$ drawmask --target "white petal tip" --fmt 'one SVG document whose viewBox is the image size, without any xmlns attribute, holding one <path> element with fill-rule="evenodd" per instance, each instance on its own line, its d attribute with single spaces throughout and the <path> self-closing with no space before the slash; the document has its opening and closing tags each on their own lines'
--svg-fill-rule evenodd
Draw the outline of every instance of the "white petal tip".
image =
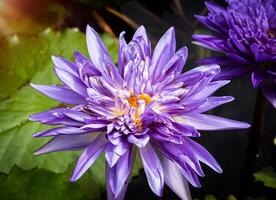
<svg viewBox="0 0 276 200">
<path fill-rule="evenodd" d="M 242 128 L 247 129 L 245 128 L 250 128 L 252 126 L 250 124 L 246 123 L 245 122 Z"/>
<path fill-rule="evenodd" d="M 36 90 L 40 91 L 41 92 L 44 86 L 45 85 L 42 85 L 30 83 L 30 86 Z"/>
<path fill-rule="evenodd" d="M 124 36 L 126 32 L 124 31 L 123 31 L 119 34 L 119 38 L 125 37 Z"/>
<path fill-rule="evenodd" d="M 44 152 L 40 150 L 38 150 L 34 152 L 34 155 L 42 155 Z"/>
<path fill-rule="evenodd" d="M 34 117 L 32 116 L 34 115 L 30 115 L 29 117 L 28 115 L 28 119 L 32 121 L 35 121 Z"/>
<path fill-rule="evenodd" d="M 95 28 L 93 28 L 89 25 L 87 25 L 86 28 L 86 35 L 91 35 L 91 34 L 95 35 L 96 33 L 97 32 L 93 29 Z"/>
<path fill-rule="evenodd" d="M 248 123 L 244 122 L 239 122 L 238 120 L 238 123 L 236 127 L 233 127 L 233 129 L 246 129 L 251 127 L 252 126 Z"/>
<path fill-rule="evenodd" d="M 70 182 L 75 182 L 76 181 L 81 177 L 80 174 L 75 171 L 74 170 L 73 174 L 70 179 Z"/>
<path fill-rule="evenodd" d="M 72 177 L 71 177 L 69 181 L 72 182 L 74 182 L 78 179 L 76 179 Z"/>
<path fill-rule="evenodd" d="M 40 133 L 36 133 L 31 135 L 33 136 L 31 137 L 36 137 L 34 138 L 40 137 Z"/>
<path fill-rule="evenodd" d="M 52 55 L 51 58 L 54 63 L 59 59 L 59 56 L 56 55 Z"/>
<path fill-rule="evenodd" d="M 88 24 L 86 27 L 86 31 L 90 30 L 91 29 L 93 28 Z"/>
<path fill-rule="evenodd" d="M 175 29 L 172 25 L 168 30 L 168 31 L 173 32 L 175 32 Z"/>
<path fill-rule="evenodd" d="M 30 86 L 34 88 L 36 88 L 38 85 L 31 83 L 30 82 Z"/>
<path fill-rule="evenodd" d="M 221 174 L 222 172 L 223 174 L 223 171 L 221 167 L 217 164 L 217 165 L 214 169 L 214 171 Z"/>
<path fill-rule="evenodd" d="M 228 98 L 228 102 L 234 101 L 235 99 L 235 97 L 229 96 Z"/>
</svg>

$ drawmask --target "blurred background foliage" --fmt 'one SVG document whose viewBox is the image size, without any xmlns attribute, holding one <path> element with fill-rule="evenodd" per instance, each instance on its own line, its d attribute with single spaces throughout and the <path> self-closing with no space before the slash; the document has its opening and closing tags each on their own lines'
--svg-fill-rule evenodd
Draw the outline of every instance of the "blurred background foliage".
<svg viewBox="0 0 276 200">
<path fill-rule="evenodd" d="M 191 34 L 196 33 L 204 33 L 208 31 L 194 19 L 193 14 L 207 14 L 203 1 L 199 0 L 190 1 L 186 0 L 162 0 L 158 1 L 140 0 L 33 0 L 0 0 L 0 200 L 17 200 L 34 199 L 38 200 L 59 199 L 85 199 L 97 200 L 106 199 L 105 189 L 104 158 L 100 158 L 87 174 L 76 183 L 70 183 L 69 179 L 80 152 L 53 153 L 41 156 L 34 156 L 33 152 L 46 141 L 43 139 L 32 139 L 32 133 L 48 128 L 41 124 L 29 122 L 27 118 L 30 114 L 56 107 L 61 106 L 58 102 L 51 100 L 36 92 L 29 86 L 30 82 L 42 84 L 59 84 L 52 69 L 51 55 L 56 54 L 72 60 L 74 51 L 78 50 L 87 55 L 84 31 L 88 23 L 100 33 L 112 56 L 113 60 L 117 63 L 117 52 L 118 44 L 117 37 L 121 31 L 127 31 L 126 38 L 130 39 L 136 28 L 141 25 L 145 26 L 154 45 L 170 25 L 176 28 L 177 47 L 188 46 L 189 50 L 189 58 L 185 70 L 195 67 L 197 59 L 210 55 L 211 51 L 192 45 Z M 196 199 L 211 200 L 216 199 L 237 200 L 244 188 L 241 184 L 241 178 L 248 138 L 245 131 L 232 131 L 213 133 L 204 133 L 198 142 L 202 143 L 216 158 L 224 170 L 222 175 L 216 174 L 209 169 L 205 167 L 206 177 L 201 179 L 203 187 L 198 189 L 192 188 L 192 196 Z M 273 143 L 276 127 L 275 121 L 276 117 L 275 112 L 269 104 L 265 118 L 265 127 L 263 131 L 260 152 L 251 185 L 246 186 L 246 199 L 276 199 L 276 175 L 275 171 L 276 163 L 275 157 L 276 149 Z M 238 78 L 217 93 L 221 95 L 231 95 L 235 97 L 236 101 L 212 111 L 213 113 L 238 120 L 251 122 L 255 103 L 256 91 L 251 88 L 249 78 Z M 137 159 L 132 179 L 127 192 L 126 199 L 159 199 L 151 193 L 143 172 L 140 168 L 140 163 Z M 169 189 L 165 188 L 164 199 L 179 199 Z M 225 6 L 224 0 L 215 0 L 215 2 Z"/>
</svg>

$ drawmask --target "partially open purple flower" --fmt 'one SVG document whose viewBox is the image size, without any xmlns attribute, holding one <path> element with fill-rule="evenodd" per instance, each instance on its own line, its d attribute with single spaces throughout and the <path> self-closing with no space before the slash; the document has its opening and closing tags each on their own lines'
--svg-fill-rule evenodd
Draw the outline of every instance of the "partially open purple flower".
<svg viewBox="0 0 276 200">
<path fill-rule="evenodd" d="M 210 65 L 197 68 L 182 74 L 181 71 L 187 57 L 187 48 L 185 47 L 175 52 L 175 31 L 171 27 L 162 37 L 151 54 L 151 45 L 143 25 L 136 31 L 131 42 L 126 43 L 122 32 L 119 39 L 119 55 L 118 68 L 113 64 L 110 56 L 100 38 L 94 30 L 88 26 L 86 34 L 90 60 L 77 51 L 75 55 L 75 63 L 70 62 L 60 57 L 53 56 L 56 74 L 65 85 L 55 86 L 31 85 L 42 93 L 63 103 L 76 105 L 70 108 L 58 108 L 30 116 L 31 120 L 51 125 L 62 125 L 52 129 L 34 134 L 34 137 L 50 137 L 54 138 L 35 153 L 42 154 L 57 151 L 83 150 L 71 179 L 73 181 L 79 179 L 88 169 L 104 150 L 106 161 L 106 182 L 109 199 L 123 199 L 131 172 L 136 151 L 140 155 L 150 188 L 157 196 L 162 196 L 163 187 L 165 183 L 183 199 L 190 199 L 186 179 L 194 186 L 199 187 L 200 185 L 197 175 L 204 176 L 199 162 L 203 162 L 217 172 L 222 171 L 215 159 L 199 144 L 189 138 L 201 136 L 198 130 L 220 130 L 242 128 L 249 128 L 248 124 L 202 113 L 222 104 L 232 101 L 233 97 L 225 96 L 221 97 L 211 96 L 215 91 L 229 82 L 224 80 L 220 81 L 213 81 L 214 77 L 221 71 L 218 65 Z"/>
<path fill-rule="evenodd" d="M 203 59 L 198 63 L 205 64 L 210 64 L 215 63 L 221 65 L 222 71 L 217 78 L 222 79 L 229 79 L 246 74 L 251 73 L 252 83 L 254 87 L 260 86 L 264 94 L 276 109 L 276 0 L 227 0 L 229 8 L 225 9 L 211 2 L 205 4 L 209 11 L 208 16 L 195 16 L 199 21 L 217 34 L 211 35 L 194 35 L 193 37 L 199 45 L 224 54 L 224 56 L 214 56 Z"/>
</svg>

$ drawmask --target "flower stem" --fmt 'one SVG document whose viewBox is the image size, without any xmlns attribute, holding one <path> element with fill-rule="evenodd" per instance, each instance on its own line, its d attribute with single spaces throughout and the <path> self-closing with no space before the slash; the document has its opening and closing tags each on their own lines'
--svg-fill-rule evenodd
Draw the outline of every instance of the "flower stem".
<svg viewBox="0 0 276 200">
<path fill-rule="evenodd" d="M 254 182 L 254 178 L 253 175 L 257 159 L 259 155 L 261 136 L 263 130 L 264 114 L 265 116 L 266 107 L 266 103 L 267 105 L 266 99 L 263 95 L 261 90 L 259 88 L 258 92 L 257 97 L 251 129 L 247 136 L 249 136 L 247 149 L 246 152 L 246 156 L 241 176 L 241 189 L 240 194 L 241 198 L 245 198 L 248 194 L 250 191 Z"/>
</svg>

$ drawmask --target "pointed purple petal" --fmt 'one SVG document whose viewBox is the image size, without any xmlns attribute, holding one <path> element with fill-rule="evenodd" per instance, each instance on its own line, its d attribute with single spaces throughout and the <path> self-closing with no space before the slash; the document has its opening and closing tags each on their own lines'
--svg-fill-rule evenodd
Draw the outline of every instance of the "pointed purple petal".
<svg viewBox="0 0 276 200">
<path fill-rule="evenodd" d="M 105 80 L 106 81 L 112 85 L 117 87 L 121 87 L 122 86 L 124 81 L 120 75 L 118 70 L 116 66 L 113 64 L 112 59 L 105 46 L 99 35 L 97 34 L 95 30 L 88 25 L 86 29 L 86 41 L 89 54 L 93 64 L 94 64 L 97 69 L 101 72 L 102 76 L 104 76 Z"/>
<path fill-rule="evenodd" d="M 143 136 L 139 137 L 136 136 L 132 134 L 130 135 L 129 135 L 127 139 L 128 141 L 129 142 L 134 144 L 138 147 L 140 148 L 143 147 L 149 142 L 150 138 L 148 134 L 144 134 Z"/>
<path fill-rule="evenodd" d="M 154 144 L 158 146 L 158 148 L 163 155 L 172 161 L 173 161 L 176 166 L 181 172 L 182 175 L 195 187 L 200 187 L 201 185 L 199 181 L 198 177 L 196 173 L 192 167 L 186 162 L 188 157 L 185 158 L 185 154 L 179 151 L 179 147 L 178 149 L 172 148 L 167 149 L 164 145 L 156 144 Z M 182 159 L 179 158 L 181 157 Z M 168 142 L 167 144 L 169 144 Z M 202 171 L 201 173 L 203 173 Z"/>
<path fill-rule="evenodd" d="M 276 107 L 276 83 L 266 83 L 262 85 L 262 89 L 263 93 L 269 101 L 273 106 L 275 109 Z"/>
<path fill-rule="evenodd" d="M 212 2 L 205 2 L 205 4 L 208 10 L 213 13 L 224 13 L 225 12 L 225 8 L 222 7 Z"/>
<path fill-rule="evenodd" d="M 198 45 L 209 49 L 212 50 L 216 51 L 221 52 L 227 51 L 225 43 L 225 41 L 215 36 L 209 35 L 202 35 L 194 34 L 193 37 L 194 40 L 196 40 L 196 42 L 193 42 L 193 43 Z"/>
<path fill-rule="evenodd" d="M 132 156 L 131 149 L 129 149 L 129 150 L 127 153 L 122 156 L 121 156 L 116 165 L 114 165 L 111 169 L 109 166 L 105 166 L 107 167 L 107 180 L 109 183 L 111 190 L 114 195 L 114 198 L 118 198 L 122 192 L 124 188 L 125 184 L 127 184 L 128 178 L 130 174 L 132 167 Z"/>
<path fill-rule="evenodd" d="M 243 55 L 239 55 L 239 54 L 235 52 L 233 53 L 228 53 L 227 56 L 228 58 L 235 61 L 235 62 L 239 62 L 239 63 L 247 65 L 252 63 L 249 62 L 252 62 L 246 59 L 248 58 L 241 56 Z"/>
<path fill-rule="evenodd" d="M 45 137 L 61 135 L 76 135 L 80 134 L 93 132 L 92 130 L 86 131 L 88 130 L 82 130 L 76 127 L 69 126 L 65 126 L 63 127 L 59 127 L 47 130 L 47 131 L 40 132 L 33 134 L 33 137 Z"/>
<path fill-rule="evenodd" d="M 88 25 L 86 29 L 86 39 L 88 51 L 91 59 L 93 63 L 97 68 L 101 71 L 106 67 L 104 63 L 102 62 L 105 57 L 108 59 L 112 60 L 102 40 L 95 30 L 91 27 Z"/>
<path fill-rule="evenodd" d="M 142 48 L 143 55 L 144 59 L 146 57 L 150 57 L 151 55 L 151 45 L 150 41 L 148 37 L 144 26 L 140 26 L 136 31 L 134 34 L 132 41 L 133 40 L 138 41 Z"/>
<path fill-rule="evenodd" d="M 118 69 L 121 76 L 123 76 L 124 72 L 124 68 L 126 63 L 125 62 L 124 54 L 123 50 L 127 45 L 127 44 L 124 37 L 125 33 L 126 32 L 121 32 L 119 36 L 119 46 L 118 61 Z"/>
<path fill-rule="evenodd" d="M 199 100 L 200 99 L 204 99 L 211 95 L 212 94 L 217 90 L 223 86 L 229 83 L 231 81 L 226 80 L 212 81 L 215 76 L 220 72 L 220 67 L 217 65 L 210 65 L 212 66 L 199 67 L 199 69 L 196 68 L 195 71 L 200 71 L 203 75 L 202 79 L 193 85 L 191 85 L 190 89 L 187 93 L 183 98 L 182 101 L 187 104 L 192 103 Z M 206 67 L 208 69 L 203 69 Z"/>
<path fill-rule="evenodd" d="M 95 129 L 104 128 L 108 125 L 105 123 L 98 122 L 100 123 L 93 122 L 95 123 L 88 124 L 81 127 L 80 129 Z"/>
<path fill-rule="evenodd" d="M 203 99 L 208 97 L 218 90 L 220 88 L 224 86 L 230 82 L 229 80 L 217 80 L 219 81 L 214 81 L 209 83 L 209 84 L 204 85 L 204 83 L 197 88 L 196 89 L 197 92 L 193 95 L 192 94 L 190 99 L 189 97 L 189 101 L 193 101 L 199 99 Z"/>
<path fill-rule="evenodd" d="M 69 73 L 63 70 L 58 68 L 54 68 L 56 74 L 63 83 L 69 87 L 75 92 L 82 96 L 86 97 L 87 95 L 87 91 L 86 93 L 87 88 L 83 82 L 78 78 L 80 77 L 76 77 Z"/>
<path fill-rule="evenodd" d="M 217 80 L 219 81 L 214 81 L 210 83 L 205 87 L 203 91 L 199 92 L 198 97 L 202 97 L 203 98 L 207 97 L 211 95 L 219 89 L 224 86 L 228 84 L 229 82 L 230 84 L 230 80 Z"/>
<path fill-rule="evenodd" d="M 211 168 L 218 173 L 222 173 L 222 170 L 220 166 L 214 158 L 204 147 L 199 144 L 188 138 L 187 138 L 183 141 L 187 143 L 185 144 L 190 147 L 197 159 L 202 162 L 209 166 Z"/>
<path fill-rule="evenodd" d="M 200 176 L 202 177 L 205 175 L 204 174 L 201 168 L 199 161 L 195 158 L 194 154 L 187 146 L 182 143 L 178 145 L 173 144 L 169 142 L 165 142 L 167 143 L 162 143 L 159 148 L 164 155 L 165 156 L 172 160 L 180 166 L 181 168 L 186 169 L 186 168 L 190 169 L 195 172 Z M 193 182 L 198 182 L 195 180 L 193 180 Z M 185 138 L 181 139 L 184 140 L 184 139 Z"/>
<path fill-rule="evenodd" d="M 205 73 L 205 75 L 211 74 L 209 75 L 214 75 L 218 74 L 221 70 L 219 69 L 221 69 L 219 65 L 215 64 L 211 63 L 213 64 L 209 64 L 197 67 L 192 69 L 188 71 L 183 74 L 184 76 L 184 74 L 188 76 L 189 75 L 192 73 L 197 72 Z"/>
<path fill-rule="evenodd" d="M 163 66 L 161 71 L 160 76 L 158 80 L 161 78 L 163 78 L 164 79 L 166 75 L 171 73 L 175 74 L 181 72 L 186 62 L 188 54 L 188 50 L 187 47 L 182 47 L 184 48 L 179 49 L 170 59 L 165 66 Z"/>
<path fill-rule="evenodd" d="M 175 31 L 173 27 L 171 27 L 161 38 L 158 42 L 154 50 L 151 61 L 151 67 L 150 69 L 153 76 L 153 80 L 161 74 L 162 68 L 169 60 L 173 55 L 175 52 L 176 45 L 175 38 Z"/>
<path fill-rule="evenodd" d="M 61 57 L 57 56 L 52 56 L 52 60 L 56 67 L 61 69 L 77 77 L 78 77 L 77 67 L 71 62 Z"/>
<path fill-rule="evenodd" d="M 76 126 L 82 126 L 84 125 L 83 122 L 70 118 L 69 118 L 65 115 L 63 113 L 70 109 L 66 108 L 56 108 L 58 109 L 47 110 L 49 111 L 42 112 L 29 116 L 29 119 L 32 121 L 38 121 L 44 124 L 53 125 L 58 125 L 63 124 L 61 125 Z"/>
<path fill-rule="evenodd" d="M 242 122 L 237 121 L 220 117 L 212 115 L 202 114 L 194 114 L 192 115 L 188 115 L 175 117 L 175 120 L 180 123 L 186 124 L 191 126 L 198 130 L 219 130 L 238 129 L 242 129 L 249 128 L 250 126 L 248 123 Z"/>
<path fill-rule="evenodd" d="M 253 70 L 249 67 L 240 67 L 240 64 L 236 64 L 235 66 L 231 66 L 227 67 L 229 66 L 222 67 L 222 71 L 216 76 L 214 80 L 217 80 L 230 79 L 245 75 L 249 73 L 249 72 Z"/>
<path fill-rule="evenodd" d="M 264 76 L 261 72 L 255 71 L 253 72 L 252 72 L 251 76 L 251 80 L 253 85 L 255 88 L 258 87 L 261 82 L 266 78 L 265 75 Z"/>
<path fill-rule="evenodd" d="M 50 110 L 49 110 L 42 112 L 36 113 L 38 114 L 33 114 L 29 116 L 29 120 L 35 121 L 39 121 L 39 122 L 43 123 L 56 119 L 58 117 L 58 113 L 61 111 L 65 110 L 65 108 L 58 108 Z"/>
<path fill-rule="evenodd" d="M 107 141 L 104 134 L 100 134 L 84 151 L 81 155 L 76 166 L 72 176 L 70 180 L 71 181 L 73 182 L 79 179 L 89 168 L 96 160 L 100 155 L 104 149 L 106 145 Z"/>
<path fill-rule="evenodd" d="M 121 156 L 128 152 L 128 148 L 129 149 L 131 145 L 127 142 L 125 141 L 121 141 L 119 144 L 115 145 L 114 149 L 113 149 L 116 154 Z"/>
<path fill-rule="evenodd" d="M 43 94 L 51 98 L 67 104 L 82 104 L 86 103 L 86 102 L 85 98 L 70 89 L 67 88 L 63 86 L 51 86 L 41 85 L 31 84 L 31 86 Z"/>
<path fill-rule="evenodd" d="M 163 193 L 164 179 L 164 175 L 163 171 L 162 166 L 158 157 L 150 143 L 148 143 L 145 147 L 141 148 L 140 149 L 140 154 L 143 165 L 146 175 L 149 185 L 152 190 L 157 196 L 161 197 Z"/>
<path fill-rule="evenodd" d="M 234 100 L 234 98 L 230 96 L 224 96 L 218 97 L 212 96 L 214 97 L 210 97 L 206 99 L 207 100 L 195 109 L 190 112 L 189 113 L 189 114 L 194 113 L 202 113 L 217 107 L 223 104 L 230 102 Z"/>
<path fill-rule="evenodd" d="M 177 165 L 175 163 L 163 156 L 162 155 L 162 159 L 161 159 L 164 172 L 165 183 L 183 200 L 192 200 L 189 188 L 189 185 L 187 181 L 183 176 Z"/>
<path fill-rule="evenodd" d="M 195 84 L 201 80 L 204 76 L 204 73 L 200 71 L 190 71 L 192 70 L 189 71 L 182 74 L 178 77 L 177 76 L 177 81 L 182 82 L 183 82 L 183 85 L 187 86 L 191 86 Z"/>
<path fill-rule="evenodd" d="M 125 185 L 121 192 L 117 198 L 115 198 L 113 193 L 112 192 L 109 182 L 107 180 L 106 182 L 107 198 L 107 200 L 124 200 L 125 194 L 127 190 L 129 179 L 128 181 Z M 108 174 L 108 170 L 106 170 L 106 178 Z"/>
<path fill-rule="evenodd" d="M 222 20 L 220 24 L 216 23 L 218 22 L 214 22 L 210 20 L 209 19 L 209 18 L 205 16 L 195 15 L 194 16 L 195 18 L 204 25 L 214 31 L 219 33 L 220 34 L 228 34 L 228 27 L 227 22 L 224 16 L 220 15 L 219 18 Z"/>
<path fill-rule="evenodd" d="M 178 167 L 180 170 L 182 174 L 193 186 L 198 188 L 202 186 L 201 185 L 197 175 L 193 169 L 188 165 L 184 163 L 185 164 L 180 167 L 178 164 L 175 163 Z"/>
<path fill-rule="evenodd" d="M 101 73 L 91 61 L 85 56 L 79 52 L 77 51 L 75 51 L 75 63 L 78 69 L 78 75 L 83 82 L 87 84 L 85 85 L 89 85 L 89 77 L 94 76 L 100 76 L 101 74 Z"/>
<path fill-rule="evenodd" d="M 185 135 L 183 136 L 196 137 L 200 137 L 200 133 L 193 127 L 186 124 L 174 122 L 173 124 L 172 122 L 173 128 L 176 132 L 178 134 L 182 136 Z"/>
<path fill-rule="evenodd" d="M 214 80 L 226 80 L 241 76 L 242 76 L 252 71 L 252 67 L 248 66 L 246 67 L 242 66 L 236 62 L 224 56 L 210 56 L 212 57 L 203 58 L 196 62 L 201 65 L 216 64 L 222 66 L 221 68 L 221 72 L 218 74 L 217 75 Z"/>
<path fill-rule="evenodd" d="M 127 188 L 131 178 L 131 176 L 129 176 L 127 181 L 124 186 L 121 192 L 116 199 L 113 193 L 111 188 L 110 183 L 109 181 L 106 181 L 107 198 L 107 200 L 124 200 L 125 194 L 127 190 Z M 108 177 L 110 170 L 109 166 L 108 165 L 107 163 L 106 166 L 106 177 Z"/>
<path fill-rule="evenodd" d="M 120 157 L 120 155 L 116 154 L 114 151 L 115 145 L 114 145 L 111 143 L 109 143 L 106 148 L 105 157 L 108 164 L 111 169 L 115 164 L 116 164 Z"/>
<path fill-rule="evenodd" d="M 90 143 L 94 141 L 97 135 L 93 134 L 87 134 L 83 135 L 63 135 L 57 136 L 55 137 L 46 144 L 39 149 L 35 152 L 35 155 L 45 154 L 45 153 L 61 151 L 66 151 L 79 150 L 87 147 Z"/>
<path fill-rule="evenodd" d="M 237 64 L 232 60 L 231 60 L 224 56 L 212 56 L 204 58 L 203 58 L 196 62 L 201 65 L 205 65 L 216 64 L 224 67 L 227 66 L 232 66 Z"/>
<path fill-rule="evenodd" d="M 93 119 L 91 115 L 85 113 L 77 110 L 69 109 L 62 109 L 64 110 L 60 110 L 60 112 L 58 113 L 60 113 L 64 116 L 73 120 L 76 121 L 84 123 L 88 120 L 89 120 Z"/>
</svg>

